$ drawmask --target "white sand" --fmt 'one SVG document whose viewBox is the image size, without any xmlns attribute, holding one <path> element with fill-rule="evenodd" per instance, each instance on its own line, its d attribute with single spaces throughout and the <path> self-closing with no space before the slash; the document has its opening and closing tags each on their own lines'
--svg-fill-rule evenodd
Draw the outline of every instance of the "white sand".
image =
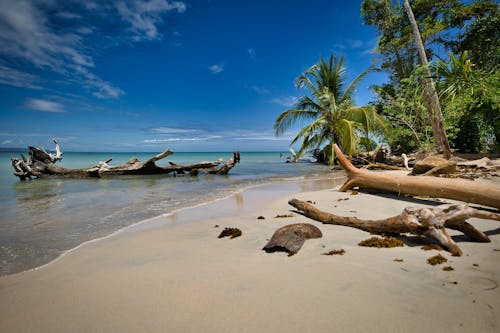
<svg viewBox="0 0 500 333">
<path fill-rule="evenodd" d="M 439 251 L 422 251 L 418 245 L 389 249 L 362 248 L 356 245 L 371 235 L 348 227 L 323 225 L 299 215 L 292 218 L 274 219 L 275 214 L 289 213 L 288 199 L 292 197 L 315 201 L 318 207 L 342 215 L 351 215 L 363 218 L 380 218 L 398 214 L 403 207 L 416 204 L 410 202 L 366 194 L 352 195 L 329 190 L 292 194 L 298 190 L 312 190 L 310 183 L 304 183 L 302 188 L 280 185 L 266 186 L 246 191 L 240 195 L 202 207 L 185 211 L 117 234 L 110 238 L 84 245 L 55 262 L 40 269 L 0 278 L 0 332 L 359 332 L 363 331 L 382 332 L 500 332 L 500 288 L 496 286 L 500 278 L 500 231 L 498 222 L 472 219 L 472 223 L 484 231 L 491 231 L 491 243 L 471 243 L 463 236 L 458 239 L 464 257 L 452 257 L 446 252 L 440 252 L 450 261 L 443 265 L 430 266 L 425 261 Z M 297 222 L 310 222 L 322 230 L 323 238 L 306 241 L 299 253 L 289 258 L 285 253 L 268 254 L 260 250 L 278 227 Z M 239 227 L 244 235 L 235 239 L 218 239 L 217 235 L 226 226 Z M 333 249 L 345 249 L 346 255 L 325 256 L 320 254 Z M 442 271 L 445 264 L 454 267 L 454 271 Z M 266 220 L 256 220 L 259 215 L 265 216 Z M 404 259 L 402 263 L 394 262 L 396 258 Z"/>
</svg>

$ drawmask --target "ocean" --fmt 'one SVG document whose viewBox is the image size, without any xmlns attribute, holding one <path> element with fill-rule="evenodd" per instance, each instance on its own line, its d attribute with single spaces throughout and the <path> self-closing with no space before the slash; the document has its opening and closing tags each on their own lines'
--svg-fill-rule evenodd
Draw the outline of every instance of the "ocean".
<svg viewBox="0 0 500 333">
<path fill-rule="evenodd" d="M 334 174 L 328 166 L 311 163 L 286 163 L 287 153 L 271 152 L 241 152 L 241 162 L 234 167 L 227 176 L 201 175 L 197 177 L 165 175 L 124 176 L 99 179 L 39 179 L 21 182 L 14 174 L 9 160 L 20 153 L 1 151 L 0 156 L 0 275 L 12 274 L 43 265 L 58 257 L 62 253 L 73 248 L 86 241 L 105 236 L 140 221 L 226 197 L 249 187 L 276 182 L 287 182 L 291 180 L 333 178 Z M 156 153 L 87 153 L 65 152 L 60 165 L 69 168 L 86 168 L 113 157 L 111 165 L 122 164 L 134 156 L 144 162 Z M 171 160 L 178 164 L 188 164 L 201 161 L 214 161 L 221 158 L 225 161 L 231 157 L 232 153 L 182 153 L 175 153 L 157 164 L 162 165 Z"/>
</svg>

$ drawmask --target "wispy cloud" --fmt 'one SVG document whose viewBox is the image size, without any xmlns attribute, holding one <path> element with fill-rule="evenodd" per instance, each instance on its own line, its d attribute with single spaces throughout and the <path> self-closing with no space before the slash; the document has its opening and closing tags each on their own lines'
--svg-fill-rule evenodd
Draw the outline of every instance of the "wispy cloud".
<svg viewBox="0 0 500 333">
<path fill-rule="evenodd" d="M 163 15 L 168 12 L 175 11 L 182 13 L 186 11 L 186 6 L 184 2 L 176 1 L 156 0 L 144 1 L 134 0 L 132 1 L 117 1 L 115 4 L 119 14 L 123 20 L 129 24 L 129 28 L 132 33 L 132 39 L 136 41 L 143 40 L 151 40 L 160 38 L 162 36 L 158 31 L 157 25 L 163 22 Z"/>
<path fill-rule="evenodd" d="M 74 4 L 70 10 L 68 6 L 63 6 L 60 1 L 46 1 L 24 0 L 8 1 L 0 0 L 0 54 L 5 60 L 0 69 L 0 83 L 23 88 L 39 89 L 36 78 L 32 73 L 32 67 L 39 71 L 55 73 L 64 77 L 66 83 L 81 86 L 95 97 L 116 99 L 125 94 L 123 90 L 95 74 L 94 54 L 99 51 L 99 46 L 111 40 L 114 45 L 131 41 L 154 40 L 162 38 L 158 28 L 166 15 L 172 12 L 180 13 L 186 11 L 186 5 L 180 1 L 154 0 L 145 1 L 135 0 L 115 0 L 111 2 L 97 2 L 89 1 Z M 105 38 L 97 33 L 110 24 L 116 28 L 114 34 Z M 44 78 L 50 77 L 44 74 Z"/>
<path fill-rule="evenodd" d="M 227 137 L 231 138 L 231 140 L 246 141 L 291 141 L 291 135 L 285 135 L 277 137 L 272 131 L 264 131 L 242 130 L 237 130 L 224 133 Z"/>
<path fill-rule="evenodd" d="M 39 99 L 29 99 L 25 102 L 24 106 L 29 109 L 43 112 L 56 113 L 61 113 L 66 112 L 63 105 L 59 103 L 47 100 Z"/>
<path fill-rule="evenodd" d="M 249 48 L 248 50 L 247 48 L 247 53 L 250 59 L 253 59 L 251 60 L 255 59 L 256 55 L 256 52 L 254 48 Z"/>
<path fill-rule="evenodd" d="M 207 141 L 217 139 L 221 139 L 222 137 L 223 136 L 215 135 L 209 135 L 211 136 L 190 137 L 183 137 L 167 138 L 157 139 L 159 138 L 151 139 L 147 139 L 143 140 L 144 143 L 155 144 L 159 143 L 178 142 L 182 142 L 203 141 Z"/>
<path fill-rule="evenodd" d="M 346 38 L 348 39 L 344 39 L 341 43 L 334 44 L 334 48 L 338 50 L 348 50 L 346 49 L 352 50 L 361 48 L 365 46 L 367 42 L 357 39 L 352 39 Z"/>
<path fill-rule="evenodd" d="M 213 74 L 217 74 L 222 72 L 223 70 L 224 72 L 224 66 L 221 64 L 215 64 L 208 67 L 209 71 L 213 73 Z"/>
<path fill-rule="evenodd" d="M 39 82 L 39 78 L 37 76 L 4 66 L 0 66 L 0 84 L 10 85 L 17 87 L 33 89 L 42 89 L 37 83 Z"/>
<path fill-rule="evenodd" d="M 222 139 L 224 142 L 241 141 L 274 142 L 281 141 L 290 142 L 294 136 L 290 133 L 277 137 L 271 129 L 267 130 L 234 129 L 228 130 L 213 129 L 198 130 L 162 127 L 160 128 L 151 129 L 152 133 L 162 134 L 162 137 L 157 137 L 144 139 L 141 143 L 152 144 L 193 142 L 202 141 L 216 141 L 220 142 Z M 193 132 L 197 134 L 193 136 Z"/>
<path fill-rule="evenodd" d="M 158 128 L 153 128 L 150 130 L 154 133 L 163 134 L 183 134 L 194 133 L 199 132 L 199 130 L 191 129 L 180 128 L 166 127 L 156 127 Z"/>
<path fill-rule="evenodd" d="M 285 107 L 291 107 L 298 102 L 298 97 L 292 96 L 281 96 L 272 99 L 271 102 Z"/>
<path fill-rule="evenodd" d="M 270 93 L 270 92 L 267 88 L 259 86 L 254 85 L 249 87 L 250 90 L 260 95 L 266 95 Z"/>
<path fill-rule="evenodd" d="M 13 141 L 11 140 L 5 140 L 1 142 L 1 145 L 7 145 L 11 143 L 13 143 Z"/>
</svg>

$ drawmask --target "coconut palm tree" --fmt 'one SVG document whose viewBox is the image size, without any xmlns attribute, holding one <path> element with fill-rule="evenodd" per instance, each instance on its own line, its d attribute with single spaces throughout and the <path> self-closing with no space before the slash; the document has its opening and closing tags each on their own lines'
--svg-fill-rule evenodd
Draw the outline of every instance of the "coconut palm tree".
<svg viewBox="0 0 500 333">
<path fill-rule="evenodd" d="M 344 57 L 336 58 L 332 54 L 327 62 L 322 57 L 319 63 L 314 65 L 297 78 L 297 88 L 306 89 L 310 92 L 310 96 L 305 95 L 300 97 L 294 108 L 286 111 L 279 115 L 274 124 L 276 135 L 282 135 L 296 123 L 302 121 L 312 121 L 301 129 L 291 143 L 291 145 L 302 139 L 301 147 L 297 155 L 301 155 L 308 150 L 323 147 L 331 165 L 334 160 L 334 153 L 333 146 L 336 142 L 349 155 L 356 151 L 362 134 L 367 136 L 371 133 L 386 129 L 387 125 L 386 121 L 376 113 L 375 108 L 371 106 L 356 107 L 354 103 L 352 96 L 356 86 L 365 75 L 373 69 L 370 68 L 359 75 L 348 85 L 345 84 L 345 76 Z"/>
</svg>

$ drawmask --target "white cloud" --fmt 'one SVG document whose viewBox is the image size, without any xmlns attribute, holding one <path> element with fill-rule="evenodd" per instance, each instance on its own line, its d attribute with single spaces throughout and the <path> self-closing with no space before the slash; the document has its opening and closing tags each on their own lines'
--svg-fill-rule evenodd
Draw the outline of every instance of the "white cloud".
<svg viewBox="0 0 500 333">
<path fill-rule="evenodd" d="M 211 136 L 197 137 L 178 137 L 174 138 L 156 139 L 147 139 L 142 141 L 145 143 L 156 144 L 156 143 L 177 142 L 183 142 L 202 141 L 206 141 L 216 139 L 220 139 L 223 137 L 219 135 L 209 135 Z"/>
<path fill-rule="evenodd" d="M 252 86 L 250 86 L 249 89 L 260 95 L 265 95 L 270 93 L 271 92 L 267 89 L 263 87 L 254 85 Z"/>
<path fill-rule="evenodd" d="M 54 29 L 51 25 L 50 14 L 38 7 L 35 3 L 23 0 L 9 2 L 1 6 L 0 17 L 0 54 L 16 60 L 21 59 L 41 69 L 48 69 L 65 77 L 74 83 L 81 84 L 89 90 L 96 90 L 95 95 L 101 98 L 117 98 L 124 92 L 98 77 L 88 70 L 95 66 L 93 59 L 88 53 L 88 49 L 84 45 L 82 35 L 90 33 L 89 28 L 80 27 L 74 31 L 63 33 Z M 67 18 L 77 15 L 69 12 L 58 13 Z M 26 84 L 22 87 L 29 88 L 37 87 Z M 25 74 L 24 81 L 30 77 Z M 18 70 L 17 77 L 21 77 Z"/>
<path fill-rule="evenodd" d="M 292 96 L 280 96 L 282 97 L 277 97 L 271 100 L 271 102 L 285 107 L 291 107 L 298 102 L 298 97 Z"/>
<path fill-rule="evenodd" d="M 1 142 L 2 145 L 6 145 L 11 143 L 14 141 L 10 140 L 5 140 Z"/>
<path fill-rule="evenodd" d="M 256 56 L 256 52 L 254 48 L 251 48 L 247 49 L 247 51 L 249 58 L 253 60 L 253 58 L 254 60 Z"/>
<path fill-rule="evenodd" d="M 217 64 L 215 64 L 208 67 L 208 68 L 213 74 L 217 74 L 223 71 L 224 71 L 224 69 L 223 65 Z"/>
<path fill-rule="evenodd" d="M 362 40 L 356 39 L 344 39 L 342 43 L 338 43 L 334 45 L 334 48 L 338 50 L 343 50 L 350 49 L 352 50 L 361 48 L 367 45 L 369 43 Z"/>
<path fill-rule="evenodd" d="M 34 99 L 32 98 L 25 101 L 25 107 L 33 110 L 52 113 L 60 113 L 67 112 L 64 110 L 64 106 L 60 103 L 55 102 L 47 100 L 39 99 Z"/>
<path fill-rule="evenodd" d="M 291 141 L 293 137 L 292 138 L 292 134 L 287 133 L 284 135 L 277 137 L 273 131 L 260 131 L 241 129 L 234 129 L 236 130 L 225 131 L 221 133 L 228 142 L 232 140 L 245 141 Z"/>
<path fill-rule="evenodd" d="M 183 2 L 177 1 L 156 0 L 144 1 L 134 0 L 132 1 L 117 1 L 115 4 L 117 10 L 122 19 L 130 25 L 130 30 L 133 34 L 132 38 L 136 41 L 143 40 L 151 40 L 160 38 L 162 36 L 158 31 L 157 25 L 163 22 L 162 15 L 168 12 L 175 11 L 181 13 L 186 10 L 186 6 Z"/>
<path fill-rule="evenodd" d="M 156 128 L 152 128 L 151 131 L 155 133 L 162 134 L 180 134 L 195 133 L 200 131 L 193 129 L 174 128 L 170 127 L 169 127 L 160 127 Z"/>
<path fill-rule="evenodd" d="M 65 78 L 65 83 L 80 85 L 97 98 L 118 98 L 124 94 L 123 90 L 111 83 L 97 76 L 94 69 L 95 65 L 93 54 L 98 50 L 96 45 L 113 41 L 114 45 L 128 41 L 154 40 L 162 37 L 157 27 L 163 23 L 164 16 L 171 12 L 183 13 L 186 9 L 185 3 L 180 1 L 154 0 L 115 0 L 111 2 L 103 2 L 85 1 L 69 9 L 60 10 L 62 6 L 60 1 L 9 0 L 0 0 L 0 56 L 6 60 L 0 66 L 0 83 L 24 88 L 39 89 L 35 75 L 29 74 L 33 66 L 44 73 L 44 78 L 48 78 L 47 72 L 57 73 Z M 105 26 L 114 25 L 119 34 L 106 36 L 106 41 L 100 40 L 97 34 Z M 65 22 L 64 27 L 60 26 L 61 21 Z M 16 68 L 9 64 L 17 64 Z"/>
<path fill-rule="evenodd" d="M 15 69 L 0 65 L 0 84 L 10 85 L 17 87 L 35 89 L 41 89 L 41 87 L 36 84 L 39 79 L 34 75 L 20 71 Z"/>
</svg>

